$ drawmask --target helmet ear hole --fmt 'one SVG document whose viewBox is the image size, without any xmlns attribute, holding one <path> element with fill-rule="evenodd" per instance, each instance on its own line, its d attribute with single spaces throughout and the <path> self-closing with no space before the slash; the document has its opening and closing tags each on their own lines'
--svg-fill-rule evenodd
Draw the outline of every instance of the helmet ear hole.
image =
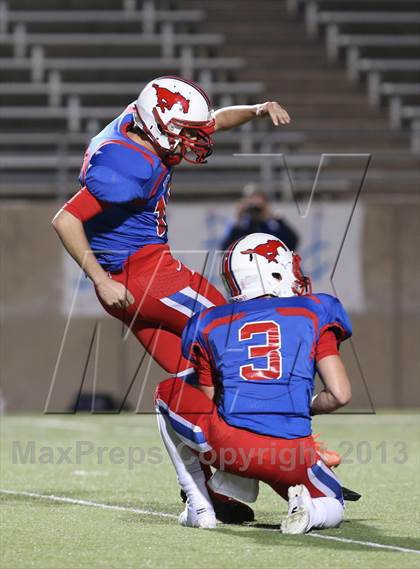
<svg viewBox="0 0 420 569">
<path fill-rule="evenodd" d="M 273 273 L 272 272 L 272 277 L 279 281 L 283 280 L 282 279 L 281 274 L 277 272 Z"/>
</svg>

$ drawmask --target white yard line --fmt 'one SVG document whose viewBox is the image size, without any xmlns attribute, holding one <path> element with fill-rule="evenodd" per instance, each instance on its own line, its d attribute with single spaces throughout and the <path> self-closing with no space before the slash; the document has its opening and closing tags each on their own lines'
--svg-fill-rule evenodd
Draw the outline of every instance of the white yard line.
<svg viewBox="0 0 420 569">
<path fill-rule="evenodd" d="M 178 519 L 177 515 L 167 513 L 122 506 L 101 503 L 85 500 L 75 499 L 63 496 L 47 495 L 30 492 L 0 489 L 0 494 L 22 496 L 53 501 L 63 503 L 67 503 L 75 505 L 79 505 L 117 511 L 122 511 L 165 518 Z M 408 553 L 420 554 L 420 550 L 413 549 L 367 541 L 363 541 L 325 535 L 321 535 L 317 533 L 309 533 L 308 536 L 311 537 L 352 544 L 375 548 L 383 549 Z"/>
<path fill-rule="evenodd" d="M 341 542 L 346 543 L 361 545 L 375 548 L 386 549 L 394 551 L 398 551 L 406 553 L 411 553 L 420 554 L 420 550 L 413 549 L 390 545 L 376 543 L 376 542 L 365 541 L 355 540 L 347 538 L 342 538 L 333 536 L 323 535 L 316 533 L 309 533 L 308 536 L 312 537 Z"/>
<path fill-rule="evenodd" d="M 58 502 L 99 508 L 102 509 L 107 509 L 119 511 L 124 511 L 144 515 L 177 519 L 177 515 L 167 513 L 122 506 L 99 503 L 91 501 L 69 498 L 69 497 L 50 495 L 45 495 L 31 492 L 17 491 L 4 489 L 0 489 L 0 494 L 5 494 L 19 496 L 23 496 L 31 498 L 43 499 Z"/>
</svg>

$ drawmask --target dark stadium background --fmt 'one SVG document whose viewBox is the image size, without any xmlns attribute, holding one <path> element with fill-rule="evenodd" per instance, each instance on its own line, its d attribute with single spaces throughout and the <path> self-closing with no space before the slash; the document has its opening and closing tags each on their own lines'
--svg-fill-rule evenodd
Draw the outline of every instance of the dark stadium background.
<svg viewBox="0 0 420 569">
<path fill-rule="evenodd" d="M 182 166 L 175 176 L 168 218 L 174 229 L 169 239 L 182 244 L 181 231 L 193 251 L 207 248 L 191 216 L 203 215 L 206 220 L 233 210 L 245 184 L 251 183 L 268 193 L 274 208 L 295 213 L 294 227 L 304 234 L 304 220 L 296 216 L 295 200 L 304 205 L 309 199 L 322 154 L 336 154 L 323 162 L 312 204 L 327 212 L 341 205 L 350 214 L 356 199 L 355 216 L 363 210 L 362 224 L 346 258 L 357 261 L 362 282 L 355 283 L 364 299 L 352 313 L 355 340 L 343 352 L 354 382 L 354 398 L 349 410 L 369 412 L 382 407 L 393 408 L 417 406 L 419 402 L 420 89 L 420 9 L 416 0 L 261 0 L 142 1 L 138 0 L 4 0 L 0 2 L 0 296 L 2 405 L 11 411 L 43 411 L 54 378 L 49 411 L 67 411 L 79 387 L 93 338 L 93 347 L 83 390 L 91 391 L 95 368 L 94 347 L 100 345 L 95 389 L 121 399 L 142 351 L 134 341 L 120 342 L 120 324 L 104 318 L 90 304 L 72 317 L 59 367 L 57 360 L 65 331 L 73 284 L 71 270 L 50 224 L 55 211 L 78 189 L 77 174 L 87 139 L 133 100 L 146 82 L 159 74 L 179 74 L 195 80 L 208 90 L 216 106 L 277 100 L 292 114 L 292 124 L 276 130 L 263 119 L 236 131 L 216 136 L 216 150 L 206 166 Z M 139 410 L 150 411 L 153 387 L 165 374 L 146 359 L 129 400 L 132 409 L 140 401 Z M 223 238 L 223 224 L 215 224 L 207 244 L 217 250 L 217 240 Z M 355 276 L 342 262 L 336 269 L 343 272 L 350 291 Z M 360 172 L 370 154 L 369 167 L 360 192 Z M 337 252 L 345 229 L 345 217 L 337 231 Z M 101 323 L 101 332 L 94 337 L 95 323 Z M 350 224 L 348 235 L 357 230 Z"/>
</svg>

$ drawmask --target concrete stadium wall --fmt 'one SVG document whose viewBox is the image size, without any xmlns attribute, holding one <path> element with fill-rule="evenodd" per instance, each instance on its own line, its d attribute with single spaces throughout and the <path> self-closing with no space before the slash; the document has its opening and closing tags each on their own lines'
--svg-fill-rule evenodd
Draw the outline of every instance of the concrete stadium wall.
<svg viewBox="0 0 420 569">
<path fill-rule="evenodd" d="M 371 410 L 370 398 L 374 407 L 411 407 L 420 404 L 419 363 L 420 328 L 419 323 L 419 205 L 366 204 L 364 262 L 367 312 L 353 316 L 354 332 L 353 348 L 349 343 L 343 346 L 343 356 L 352 376 L 354 395 L 350 410 Z M 9 411 L 42 411 L 45 406 L 67 320 L 60 313 L 62 271 L 62 253 L 61 246 L 50 225 L 50 220 L 60 204 L 52 203 L 2 202 L 0 206 L 1 240 L 0 275 L 0 320 L 1 330 L 0 347 L 2 395 Z M 144 350 L 133 339 L 121 344 L 121 324 L 105 316 L 100 322 L 100 342 L 96 335 L 95 346 L 100 345 L 97 360 L 97 390 L 111 393 L 120 401 L 130 382 Z M 49 407 L 51 411 L 66 411 L 78 391 L 95 325 L 95 319 L 78 317 L 71 322 L 61 363 L 58 369 Z M 167 375 L 146 356 L 128 400 L 130 408 L 152 412 L 152 396 L 155 385 Z M 87 369 L 84 390 L 92 390 L 94 359 L 94 350 Z"/>
</svg>

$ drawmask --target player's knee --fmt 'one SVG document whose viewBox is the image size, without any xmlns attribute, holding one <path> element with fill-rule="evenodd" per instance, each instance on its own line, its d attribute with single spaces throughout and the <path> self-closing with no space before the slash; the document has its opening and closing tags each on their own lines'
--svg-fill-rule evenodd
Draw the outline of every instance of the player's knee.
<svg viewBox="0 0 420 569">
<path fill-rule="evenodd" d="M 175 387 L 174 383 L 175 379 L 171 377 L 159 383 L 155 390 L 154 396 L 154 400 L 155 404 L 159 400 L 163 401 L 167 403 L 169 399 L 171 394 L 173 394 L 174 387 Z"/>
<path fill-rule="evenodd" d="M 313 498 L 312 502 L 315 510 L 313 517 L 313 527 L 320 529 L 334 528 L 339 526 L 343 520 L 344 516 L 344 508 L 342 503 L 338 499 L 330 497 Z"/>
</svg>

